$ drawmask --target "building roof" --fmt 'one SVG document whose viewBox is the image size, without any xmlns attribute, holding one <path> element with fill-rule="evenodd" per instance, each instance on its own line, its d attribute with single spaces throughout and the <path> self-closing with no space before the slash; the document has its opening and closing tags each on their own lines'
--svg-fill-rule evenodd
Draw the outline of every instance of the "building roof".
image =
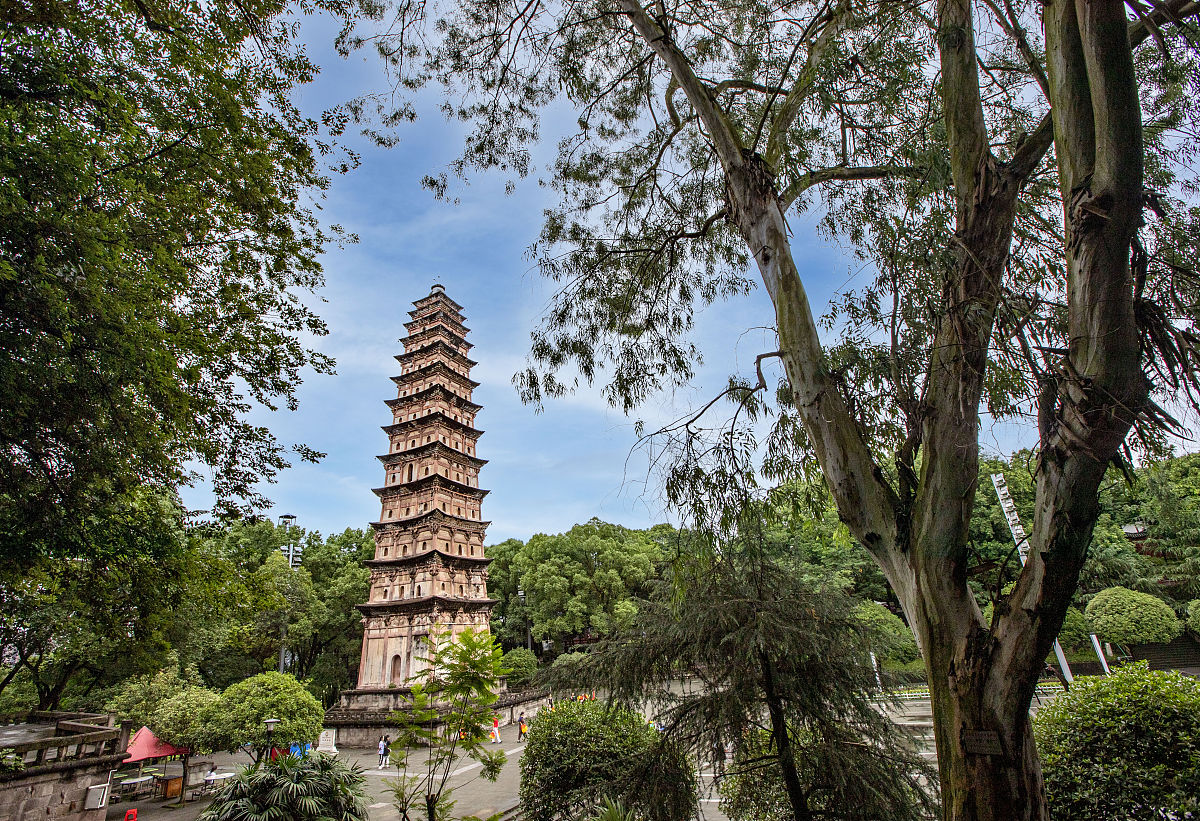
<svg viewBox="0 0 1200 821">
<path fill-rule="evenodd" d="M 422 444 L 410 449 L 379 455 L 376 458 L 386 465 L 390 465 L 400 462 L 406 462 L 415 457 L 431 456 L 439 450 L 443 450 L 446 456 L 454 460 L 464 462 L 480 468 L 489 461 L 469 455 L 462 451 L 451 447 L 440 440 Z"/>
<path fill-rule="evenodd" d="M 402 482 L 371 489 L 380 498 L 399 495 L 409 495 L 423 489 L 427 486 L 449 485 L 452 489 L 477 498 L 481 499 L 490 492 L 463 482 L 451 479 L 442 474 L 435 473 L 419 477 L 407 482 Z"/>
<path fill-rule="evenodd" d="M 451 368 L 444 362 L 436 360 L 425 365 L 403 374 L 390 377 L 392 381 L 398 385 L 402 385 L 422 379 L 429 375 L 434 371 L 440 369 L 446 373 L 452 375 L 452 381 L 456 380 L 460 383 L 468 385 L 473 389 L 479 387 L 480 383 L 471 379 L 467 376 Z"/>
<path fill-rule="evenodd" d="M 439 419 L 449 427 L 455 428 L 468 435 L 473 441 L 485 432 L 472 426 L 454 419 L 438 409 L 414 419 L 405 420 L 381 427 L 390 437 L 394 432 L 427 427 L 429 423 L 435 422 Z"/>
</svg>

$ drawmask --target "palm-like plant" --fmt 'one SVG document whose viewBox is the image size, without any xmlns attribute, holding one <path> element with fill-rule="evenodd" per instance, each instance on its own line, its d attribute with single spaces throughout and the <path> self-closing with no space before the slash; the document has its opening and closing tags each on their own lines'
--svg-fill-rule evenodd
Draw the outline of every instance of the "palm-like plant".
<svg viewBox="0 0 1200 821">
<path fill-rule="evenodd" d="M 361 768 L 347 765 L 333 757 L 319 752 L 303 758 L 287 756 L 244 769 L 224 787 L 200 817 L 200 821 L 339 821 L 368 821 L 368 809 L 363 789 L 364 779 Z"/>
</svg>

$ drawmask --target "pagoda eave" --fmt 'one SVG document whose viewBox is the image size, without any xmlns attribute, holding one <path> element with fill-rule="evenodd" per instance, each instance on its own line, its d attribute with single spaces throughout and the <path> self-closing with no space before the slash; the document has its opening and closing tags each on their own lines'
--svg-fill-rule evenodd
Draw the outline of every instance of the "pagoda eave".
<svg viewBox="0 0 1200 821">
<path fill-rule="evenodd" d="M 448 553 L 439 548 L 432 549 L 406 556 L 389 557 L 382 559 L 368 559 L 363 562 L 364 566 L 385 568 L 390 567 L 403 567 L 421 563 L 432 555 L 436 555 L 451 563 L 459 562 L 475 566 L 486 565 L 490 564 L 494 559 L 484 556 L 466 556 Z"/>
<path fill-rule="evenodd" d="M 442 484 L 450 485 L 454 489 L 474 498 L 482 499 L 491 491 L 478 488 L 455 480 L 451 480 L 440 474 L 432 474 L 412 481 L 390 485 L 371 489 L 380 498 L 398 495 L 410 495 L 422 489 L 427 485 L 438 486 Z"/>
<path fill-rule="evenodd" d="M 434 371 L 441 370 L 452 375 L 455 380 L 470 386 L 472 390 L 479 387 L 481 383 L 473 380 L 439 362 L 433 362 L 403 374 L 390 377 L 392 381 L 398 385 L 404 385 L 430 376 Z"/>
<path fill-rule="evenodd" d="M 354 606 L 365 615 L 377 615 L 408 610 L 425 611 L 433 604 L 435 612 L 440 606 L 444 609 L 489 609 L 499 601 L 487 598 L 474 598 L 434 595 L 419 597 L 362 603 Z"/>
<path fill-rule="evenodd" d="M 449 426 L 471 435 L 476 439 L 485 432 L 470 425 L 456 420 L 440 411 L 435 411 L 415 419 L 403 420 L 380 428 L 390 436 L 394 432 L 426 426 L 427 421 L 433 421 L 434 417 L 438 417 Z"/>
<path fill-rule="evenodd" d="M 422 444 L 407 450 L 388 453 L 375 456 L 384 464 L 389 465 L 409 461 L 414 458 L 419 458 L 440 450 L 446 455 L 455 459 L 463 461 L 479 469 L 489 461 L 469 455 L 462 451 L 451 447 L 440 441 Z"/>
<path fill-rule="evenodd" d="M 425 520 L 439 518 L 447 520 L 453 527 L 482 533 L 491 524 L 490 520 L 477 520 L 451 514 L 438 509 L 423 512 L 408 518 L 375 521 L 368 524 L 376 531 L 382 532 L 392 529 L 405 529 L 418 524 L 423 524 Z"/>
</svg>

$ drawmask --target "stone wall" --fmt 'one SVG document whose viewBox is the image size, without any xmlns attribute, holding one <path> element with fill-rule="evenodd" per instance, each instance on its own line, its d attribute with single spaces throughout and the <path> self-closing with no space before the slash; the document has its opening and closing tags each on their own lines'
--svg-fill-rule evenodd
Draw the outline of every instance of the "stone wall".
<svg viewBox="0 0 1200 821">
<path fill-rule="evenodd" d="M 84 810 L 88 787 L 107 783 L 110 770 L 116 768 L 127 755 L 123 752 L 116 755 L 89 758 L 82 761 L 66 761 L 40 765 L 18 773 L 6 773 L 0 777 L 0 821 L 34 821 L 38 819 L 52 819 L 64 821 L 104 821 L 105 808 Z"/>
</svg>

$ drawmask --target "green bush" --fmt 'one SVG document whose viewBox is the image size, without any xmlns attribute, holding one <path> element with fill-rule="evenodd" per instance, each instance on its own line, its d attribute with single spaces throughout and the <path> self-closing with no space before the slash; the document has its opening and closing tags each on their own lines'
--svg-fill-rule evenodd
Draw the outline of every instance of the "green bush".
<svg viewBox="0 0 1200 821">
<path fill-rule="evenodd" d="M 322 753 L 314 753 L 304 758 L 284 756 L 275 761 L 244 769 L 223 788 L 199 817 L 199 821 L 368 821 L 368 807 L 364 790 L 364 779 L 361 768 L 347 765 L 336 758 Z"/>
<path fill-rule="evenodd" d="M 1103 640 L 1120 644 L 1136 644 L 1169 642 L 1180 634 L 1182 627 L 1173 609 L 1160 599 L 1148 594 L 1134 591 L 1121 587 L 1113 587 L 1100 591 L 1087 606 L 1085 615 L 1090 628 Z"/>
<path fill-rule="evenodd" d="M 517 648 L 507 652 L 503 655 L 501 663 L 504 668 L 509 670 L 507 680 L 509 685 L 518 687 L 527 683 L 532 679 L 538 668 L 538 659 L 533 652 L 525 648 Z"/>
<path fill-rule="evenodd" d="M 903 665 L 919 659 L 919 652 L 913 633 L 906 623 L 881 604 L 871 601 L 865 601 L 854 607 L 853 616 L 865 625 L 871 638 L 871 643 L 879 659 Z"/>
<path fill-rule="evenodd" d="M 325 713 L 319 703 L 300 682 L 290 675 L 272 672 L 257 675 L 230 686 L 222 693 L 211 714 L 211 744 L 214 749 L 234 750 L 245 745 L 258 749 L 267 747 L 268 736 L 264 721 L 270 717 L 281 720 L 270 736 L 272 745 L 286 747 L 292 743 L 305 743 L 315 741 L 321 732 Z"/>
<path fill-rule="evenodd" d="M 1190 601 L 1187 610 L 1187 619 L 1186 623 L 1188 628 L 1194 633 L 1200 635 L 1200 599 Z"/>
<path fill-rule="evenodd" d="M 565 821 L 588 817 L 601 809 L 605 799 L 616 800 L 645 821 L 679 821 L 693 816 L 697 808 L 696 774 L 688 758 L 676 748 L 664 745 L 659 735 L 641 716 L 629 710 L 593 701 L 559 703 L 553 710 L 540 710 L 530 727 L 527 744 L 521 759 L 520 804 L 524 821 Z"/>
<path fill-rule="evenodd" d="M 1037 711 L 1034 726 L 1052 818 L 1064 821 L 1183 818 L 1200 812 L 1200 682 L 1173 671 L 1149 671 L 1144 661 L 1116 669 L 1111 676 L 1079 678 L 1069 692 Z"/>
</svg>

